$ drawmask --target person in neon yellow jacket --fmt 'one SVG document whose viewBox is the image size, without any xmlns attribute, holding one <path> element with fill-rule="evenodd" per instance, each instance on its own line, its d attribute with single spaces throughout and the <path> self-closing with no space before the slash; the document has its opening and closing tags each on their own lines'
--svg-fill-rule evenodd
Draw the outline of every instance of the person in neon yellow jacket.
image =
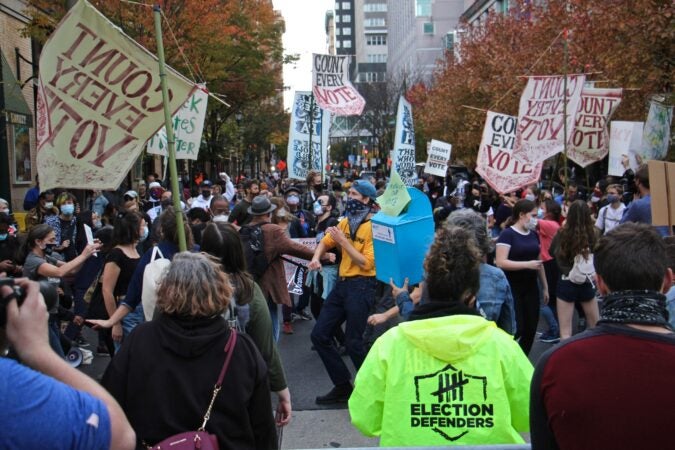
<svg viewBox="0 0 675 450">
<path fill-rule="evenodd" d="M 424 263 L 429 300 L 417 305 L 409 320 L 388 331 L 374 343 L 356 377 L 354 390 L 349 400 L 349 411 L 353 425 L 367 436 L 381 436 L 380 446 L 462 445 L 524 443 L 520 433 L 529 431 L 529 388 L 534 367 L 511 336 L 479 315 L 474 306 L 475 296 L 478 291 L 480 254 L 473 236 L 459 227 L 446 227 L 439 230 Z"/>
</svg>

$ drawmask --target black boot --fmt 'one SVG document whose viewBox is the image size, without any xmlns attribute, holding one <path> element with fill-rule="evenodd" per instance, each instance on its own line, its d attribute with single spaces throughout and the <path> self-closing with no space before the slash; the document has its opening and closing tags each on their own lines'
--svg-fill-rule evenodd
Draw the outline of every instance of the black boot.
<svg viewBox="0 0 675 450">
<path fill-rule="evenodd" d="M 317 396 L 315 402 L 318 404 L 328 404 L 343 403 L 347 402 L 352 392 L 353 388 L 350 383 L 345 383 L 338 385 L 334 386 L 326 395 L 321 396 Z"/>
</svg>

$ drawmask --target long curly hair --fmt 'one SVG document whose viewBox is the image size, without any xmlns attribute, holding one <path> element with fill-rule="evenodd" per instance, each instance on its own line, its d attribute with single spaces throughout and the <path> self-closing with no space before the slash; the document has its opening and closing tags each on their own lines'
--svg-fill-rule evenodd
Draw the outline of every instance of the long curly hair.
<svg viewBox="0 0 675 450">
<path fill-rule="evenodd" d="M 573 260 L 576 255 L 581 254 L 586 258 L 596 244 L 596 233 L 590 210 L 586 203 L 581 200 L 576 200 L 570 205 L 565 223 L 560 230 L 560 245 L 559 256 L 565 260 Z"/>
<path fill-rule="evenodd" d="M 448 226 L 439 228 L 424 262 L 424 268 L 426 272 L 426 283 L 429 295 L 431 299 L 455 302 L 463 301 L 479 292 L 479 286 L 481 253 L 475 240 L 473 233 L 456 226 Z"/>
</svg>

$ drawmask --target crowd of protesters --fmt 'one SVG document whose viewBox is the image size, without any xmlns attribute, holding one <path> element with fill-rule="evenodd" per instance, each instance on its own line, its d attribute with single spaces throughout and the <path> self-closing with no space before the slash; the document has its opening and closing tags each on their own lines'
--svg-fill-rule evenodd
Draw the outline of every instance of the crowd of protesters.
<svg viewBox="0 0 675 450">
<path fill-rule="evenodd" d="M 288 425 L 292 413 L 291 398 L 277 344 L 282 334 L 293 334 L 293 321 L 315 319 L 311 341 L 334 386 L 315 400 L 319 404 L 349 403 L 353 424 L 367 435 L 381 435 L 381 445 L 417 445 L 519 443 L 532 424 L 532 439 L 537 448 L 598 448 L 600 429 L 586 441 L 572 435 L 594 405 L 569 415 L 563 389 L 554 384 L 559 372 L 574 385 L 573 358 L 580 354 L 585 362 L 599 351 L 584 344 L 609 347 L 602 339 L 628 340 L 635 365 L 650 363 L 637 355 L 641 338 L 663 348 L 658 372 L 672 368 L 675 343 L 672 333 L 675 290 L 671 289 L 674 241 L 666 227 L 651 227 L 648 172 L 645 165 L 622 179 L 603 179 L 587 190 L 568 179 L 565 186 L 538 184 L 500 195 L 478 176 L 462 170 L 445 178 L 421 177 L 417 186 L 430 200 L 437 232 L 424 263 L 425 280 L 415 286 L 377 282 L 371 219 L 388 181 L 381 170 L 366 180 L 355 176 L 330 183 L 314 171 L 299 183 L 271 174 L 252 178 L 219 173 L 210 180 L 204 173 L 180 179 L 180 211 L 176 209 L 168 186 L 152 174 L 122 194 L 92 190 L 81 205 L 70 191 L 30 191 L 26 198 L 26 230 L 21 234 L 7 202 L 0 198 L 0 270 L 5 276 L 47 282 L 56 287 L 58 299 L 46 313 L 39 310 L 35 285 L 21 281 L 31 299 L 25 301 L 36 320 L 45 315 L 45 341 L 27 339 L 16 306 L 7 310 L 8 325 L 0 324 L 2 347 L 12 346 L 12 357 L 79 390 L 63 392 L 62 396 L 90 395 L 79 413 L 96 413 L 98 427 L 81 428 L 73 423 L 75 440 L 128 444 L 134 431 L 137 445 L 153 445 L 173 434 L 196 429 L 211 398 L 209 429 L 224 448 L 277 448 L 276 427 Z M 34 353 L 56 355 L 62 361 L 71 349 L 88 347 L 111 360 L 102 382 L 112 395 L 81 381 L 50 357 L 35 359 Z M 211 399 L 213 385 L 233 329 L 240 331 L 226 385 L 227 395 Z M 538 338 L 545 343 L 563 343 L 541 359 L 529 399 L 533 367 L 528 359 L 542 317 L 547 328 Z M 299 291 L 290 295 L 282 254 L 306 260 Z M 147 272 L 157 256 L 170 262 L 150 304 L 146 302 Z M 596 254 L 595 272 L 580 281 L 575 277 L 578 261 L 589 261 Z M 259 270 L 246 250 L 258 238 L 266 264 Z M 594 367 L 580 366 L 575 394 L 581 396 Z M 654 254 L 651 261 L 639 259 L 646 249 L 628 243 L 630 233 Z M 98 330 L 98 342 L 87 342 L 81 331 L 87 325 Z M 13 365 L 6 368 L 26 382 L 36 376 Z M 641 446 L 628 431 L 628 439 L 612 447 Z M 315 251 L 296 242 L 297 237 L 316 240 Z M 269 392 L 277 394 L 276 415 L 266 413 L 273 408 Z M 179 252 L 180 234 L 184 234 L 189 252 Z M 14 421 L 16 433 L 26 433 L 27 426 Z M 184 230 L 178 230 L 176 216 L 184 215 Z M 3 308 L 13 297 L 3 289 Z M 341 355 L 350 355 L 354 375 Z M 573 328 L 575 310 L 581 325 Z M 18 403 L 20 389 L 10 397 Z"/>
</svg>

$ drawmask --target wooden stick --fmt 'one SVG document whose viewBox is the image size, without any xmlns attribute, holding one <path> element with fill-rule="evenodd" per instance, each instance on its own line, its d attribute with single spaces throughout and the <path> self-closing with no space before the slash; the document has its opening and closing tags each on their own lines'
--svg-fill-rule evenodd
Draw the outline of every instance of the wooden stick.
<svg viewBox="0 0 675 450">
<path fill-rule="evenodd" d="M 555 75 L 520 75 L 516 77 L 519 78 L 528 78 L 546 76 L 557 76 Z M 589 73 L 585 73 L 577 74 L 578 75 L 586 75 L 601 74 L 604 72 L 587 72 Z"/>
<path fill-rule="evenodd" d="M 461 105 L 462 107 L 479 111 L 488 113 L 488 110 L 471 106 L 467 105 Z"/>
</svg>

